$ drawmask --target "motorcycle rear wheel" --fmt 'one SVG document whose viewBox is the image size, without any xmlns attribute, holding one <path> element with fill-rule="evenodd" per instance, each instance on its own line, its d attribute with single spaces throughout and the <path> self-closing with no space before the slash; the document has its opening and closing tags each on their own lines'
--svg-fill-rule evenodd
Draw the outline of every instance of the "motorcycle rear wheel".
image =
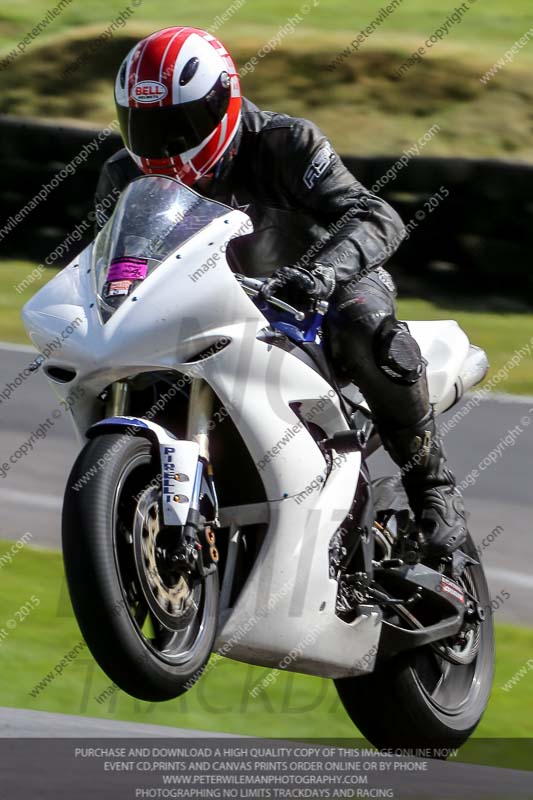
<svg viewBox="0 0 533 800">
<path fill-rule="evenodd" d="M 459 747 L 468 739 L 477 726 L 487 706 L 493 681 L 495 647 L 493 621 L 488 587 L 482 564 L 478 563 L 465 568 L 465 582 L 485 611 L 485 619 L 478 624 L 476 634 L 476 656 L 465 664 L 453 663 L 441 657 L 429 646 L 421 647 L 378 663 L 374 672 L 365 676 L 335 680 L 335 685 L 342 703 L 353 722 L 370 742 L 380 749 L 408 749 L 433 748 L 435 757 L 446 757 L 448 749 Z M 396 502 L 391 502 L 392 481 L 382 479 L 375 484 L 376 510 L 407 507 L 401 487 L 397 488 Z M 470 534 L 463 550 L 479 563 L 479 557 Z"/>
</svg>

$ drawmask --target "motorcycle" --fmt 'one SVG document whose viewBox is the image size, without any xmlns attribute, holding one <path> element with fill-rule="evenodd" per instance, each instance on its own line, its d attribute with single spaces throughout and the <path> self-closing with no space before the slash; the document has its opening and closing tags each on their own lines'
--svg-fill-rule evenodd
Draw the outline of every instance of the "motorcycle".
<svg viewBox="0 0 533 800">
<path fill-rule="evenodd" d="M 346 711 L 362 733 L 377 747 L 428 746 L 457 747 L 469 737 L 484 712 L 492 684 L 494 644 L 489 592 L 471 536 L 461 550 L 435 564 L 424 563 L 423 548 L 398 475 L 372 480 L 366 461 L 381 445 L 370 411 L 355 386 L 340 381 L 326 356 L 321 327 L 328 308 L 323 300 L 302 311 L 279 297 L 261 298 L 261 281 L 231 271 L 230 242 L 253 231 L 248 215 L 208 199 L 167 176 L 142 176 L 128 184 L 108 222 L 91 244 L 27 303 L 22 314 L 29 337 L 40 351 L 73 317 L 81 320 L 61 348 L 39 365 L 55 391 L 67 404 L 82 448 L 68 480 L 63 506 L 62 545 L 69 592 L 79 627 L 96 661 L 119 688 L 145 701 L 166 701 L 186 691 L 203 675 L 213 652 L 248 663 L 333 679 Z M 431 401 L 438 414 L 450 408 L 487 373 L 487 359 L 454 321 L 408 322 L 426 360 Z"/>
</svg>

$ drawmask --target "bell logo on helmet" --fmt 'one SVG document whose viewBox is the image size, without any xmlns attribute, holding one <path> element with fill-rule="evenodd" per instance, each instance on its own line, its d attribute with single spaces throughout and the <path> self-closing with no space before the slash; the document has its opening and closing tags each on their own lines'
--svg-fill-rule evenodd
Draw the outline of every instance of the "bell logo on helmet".
<svg viewBox="0 0 533 800">
<path fill-rule="evenodd" d="M 166 97 L 168 91 L 165 85 L 157 81 L 145 80 L 135 84 L 131 92 L 131 96 L 134 101 L 142 103 L 151 103 L 159 101 Z"/>
</svg>

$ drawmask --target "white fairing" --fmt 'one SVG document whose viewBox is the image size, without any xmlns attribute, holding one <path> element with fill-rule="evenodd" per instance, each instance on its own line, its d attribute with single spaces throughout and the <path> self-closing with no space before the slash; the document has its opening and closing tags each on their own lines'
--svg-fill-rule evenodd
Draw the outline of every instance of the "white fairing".
<svg viewBox="0 0 533 800">
<path fill-rule="evenodd" d="M 300 413 L 330 434 L 349 428 L 334 391 L 320 375 L 290 353 L 256 338 L 269 323 L 238 284 L 225 259 L 225 248 L 230 238 L 251 229 L 249 217 L 231 208 L 183 244 L 138 286 L 104 325 L 95 298 L 95 287 L 91 264 L 92 245 L 46 285 L 24 308 L 23 321 L 34 344 L 41 350 L 75 319 L 82 320 L 43 367 L 46 373 L 53 366 L 75 370 L 76 378 L 68 384 L 50 381 L 61 399 L 78 386 L 86 390 L 82 400 L 72 407 L 73 422 L 81 441 L 102 410 L 97 396 L 112 382 L 147 371 L 167 369 L 206 379 L 229 412 L 258 468 L 265 489 L 268 530 L 260 555 L 234 609 L 226 616 L 216 646 L 227 645 L 229 657 L 275 667 L 291 652 L 286 669 L 336 678 L 371 671 L 380 633 L 381 611 L 371 606 L 350 625 L 335 616 L 336 581 L 329 577 L 328 547 L 331 538 L 351 509 L 360 468 L 360 453 L 337 456 L 334 469 L 328 471 L 323 454 L 290 405 L 300 403 Z M 443 337 L 453 337 L 449 353 L 424 323 L 410 323 L 429 362 L 433 402 L 446 401 L 468 351 L 468 340 L 458 327 L 442 329 Z M 193 466 L 198 456 L 197 447 L 184 442 L 171 468 L 194 478 Z M 165 517 L 181 523 L 185 519 L 175 505 L 167 504 Z M 162 448 L 174 447 L 161 430 L 157 434 Z M 215 353 L 207 358 L 194 360 L 203 350 L 215 346 Z M 235 480 L 239 481 L 239 465 L 235 463 Z M 163 450 L 163 461 L 173 455 Z"/>
<path fill-rule="evenodd" d="M 468 338 L 455 320 L 443 320 L 441 321 L 407 321 L 410 332 L 419 344 L 423 358 L 427 363 L 427 377 L 430 402 L 433 406 L 436 414 L 441 414 L 455 404 L 467 390 L 479 383 L 488 372 L 488 360 L 483 350 L 469 343 Z"/>
<path fill-rule="evenodd" d="M 438 414 L 452 405 L 456 398 L 455 384 L 468 355 L 469 347 L 469 341 L 466 335 L 455 321 L 451 320 L 437 321 L 408 322 L 409 329 L 420 346 L 422 354 L 428 364 L 427 370 L 430 401 L 435 407 Z"/>
</svg>

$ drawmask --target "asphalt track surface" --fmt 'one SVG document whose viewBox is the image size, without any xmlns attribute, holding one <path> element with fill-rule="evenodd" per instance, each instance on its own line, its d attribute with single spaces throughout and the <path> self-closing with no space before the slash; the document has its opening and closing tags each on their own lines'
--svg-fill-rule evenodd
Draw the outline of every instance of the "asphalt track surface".
<svg viewBox="0 0 533 800">
<path fill-rule="evenodd" d="M 445 441 L 450 463 L 460 481 L 479 465 L 494 448 L 500 448 L 495 463 L 478 471 L 480 477 L 464 492 L 470 514 L 469 524 L 477 544 L 482 546 L 496 619 L 527 625 L 533 624 L 531 597 L 533 589 L 533 398 L 500 397 L 489 398 L 476 407 L 446 435 Z M 64 485 L 79 448 L 68 418 L 63 414 L 54 423 L 46 438 L 38 440 L 32 452 L 13 463 L 4 478 L 0 470 L 0 538 L 17 540 L 26 532 L 32 533 L 32 545 L 60 549 L 60 513 Z M 0 344 L 0 467 L 57 407 L 57 400 L 40 371 L 31 375 L 5 400 L 1 394 L 32 359 L 32 348 Z M 391 473 L 395 468 L 384 454 L 379 453 L 370 460 L 374 475 Z M 453 415 L 460 405 L 442 418 Z M 501 445 L 506 436 L 510 445 Z"/>
<path fill-rule="evenodd" d="M 102 798 L 118 800 L 140 796 L 139 785 L 161 785 L 161 773 L 152 772 L 148 775 L 134 771 L 107 772 L 103 770 L 103 759 L 75 757 L 75 748 L 105 748 L 132 747 L 155 748 L 157 753 L 166 747 L 234 748 L 243 747 L 307 747 L 314 743 L 261 739 L 246 739 L 196 731 L 110 721 L 6 708 L 0 710 L 0 742 L 1 774 L 0 797 L 15 800 L 19 798 L 75 798 L 79 800 Z M 402 800 L 417 798 L 436 800 L 521 800 L 533 797 L 532 772 L 460 763 L 393 757 L 385 760 L 401 766 L 387 773 L 368 772 L 368 786 L 387 787 L 388 794 L 359 794 L 356 787 L 348 797 L 392 797 Z M 275 796 L 271 794 L 249 794 L 244 786 L 233 797 Z M 149 755 L 150 762 L 137 758 L 133 764 L 160 761 L 160 757 Z M 400 768 L 408 762 L 418 761 L 420 769 Z M 327 796 L 323 794 L 301 795 L 294 793 L 292 797 Z M 208 774 L 195 771 L 190 774 L 203 778 Z M 207 786 L 198 782 L 198 791 Z M 308 759 L 317 764 L 317 756 Z M 319 759 L 326 762 L 328 755 Z"/>
<path fill-rule="evenodd" d="M 174 727 L 143 724 L 70 715 L 0 707 L 0 750 L 3 738 L 94 738 L 98 739 L 113 738 L 163 737 L 188 738 L 233 738 L 231 734 L 220 734 Z"/>
</svg>

